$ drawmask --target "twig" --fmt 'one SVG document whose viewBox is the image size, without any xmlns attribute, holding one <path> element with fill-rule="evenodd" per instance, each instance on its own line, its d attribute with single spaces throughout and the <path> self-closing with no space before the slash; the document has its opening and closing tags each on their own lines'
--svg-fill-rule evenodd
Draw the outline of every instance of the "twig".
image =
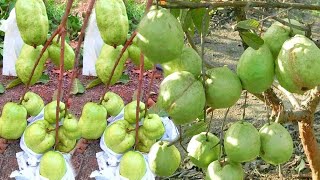
<svg viewBox="0 0 320 180">
<path fill-rule="evenodd" d="M 292 105 L 294 109 L 301 109 L 301 107 L 299 103 L 293 94 L 288 91 L 281 86 L 278 82 L 274 82 L 273 85 L 280 91 L 285 95 L 286 95 L 288 99 Z"/>
<path fill-rule="evenodd" d="M 182 141 L 183 140 L 182 136 L 183 138 L 182 133 L 182 127 L 180 124 L 179 128 L 180 134 L 179 139 L 179 143 L 182 148 L 185 152 L 186 153 L 188 153 L 187 149 L 183 146 Z"/>
<path fill-rule="evenodd" d="M 193 49 L 199 54 L 200 54 L 191 36 L 189 32 L 187 31 L 185 31 L 185 34 L 187 38 L 188 42 Z"/>
<path fill-rule="evenodd" d="M 139 119 L 140 109 L 140 100 L 142 88 L 143 77 L 144 71 L 144 56 L 141 52 L 140 55 L 140 69 L 139 80 L 137 96 L 136 100 L 137 98 L 136 114 L 136 118 L 135 135 L 136 133 L 135 142 L 135 148 L 137 147 L 139 139 L 138 138 L 139 123 L 140 117 Z"/>
<path fill-rule="evenodd" d="M 242 120 L 246 119 L 245 118 L 246 111 L 247 101 L 247 93 L 249 92 L 245 91 L 245 96 L 243 108 Z"/>
<path fill-rule="evenodd" d="M 223 154 L 222 155 L 223 151 L 223 141 L 222 141 L 224 134 L 224 128 L 228 113 L 229 113 L 230 108 L 229 107 L 225 113 L 223 121 L 221 127 L 220 136 L 219 140 L 220 138 L 220 150 L 219 161 L 220 161 Z"/>
<path fill-rule="evenodd" d="M 210 119 L 208 123 L 208 128 L 207 129 L 206 136 L 208 139 L 208 134 L 210 131 L 211 127 L 211 123 L 213 119 L 213 112 L 215 111 L 211 111 L 211 115 Z"/>
<path fill-rule="evenodd" d="M 151 92 L 153 84 L 156 71 L 156 66 L 155 64 L 152 70 L 152 73 L 150 82 L 148 88 L 148 90 L 146 94 L 146 98 L 145 101 L 148 102 L 149 97 L 150 99 L 151 93 Z M 144 117 L 146 117 L 148 110 L 147 106 L 145 109 L 145 113 Z"/>
<path fill-rule="evenodd" d="M 68 108 L 70 108 L 71 104 L 69 104 L 69 101 L 68 101 L 71 96 L 71 92 L 73 85 L 73 83 L 78 74 L 78 70 L 80 55 L 80 51 L 82 42 L 84 38 L 86 27 L 87 29 L 88 22 L 94 6 L 96 0 L 91 0 L 89 4 L 89 6 L 86 12 L 86 16 L 83 23 L 80 33 L 77 46 L 75 50 L 75 57 L 74 66 L 71 77 L 71 80 L 67 90 L 67 93 L 64 100 L 66 103 L 66 111 L 65 115 L 67 115 Z"/>
<path fill-rule="evenodd" d="M 165 4 L 161 4 L 160 6 L 170 9 L 189 9 L 208 8 L 229 7 L 260 7 L 281 8 L 290 8 L 295 9 L 316 10 L 320 10 L 320 6 L 316 5 L 310 5 L 299 3 L 289 3 L 273 2 L 253 1 L 230 1 L 222 2 L 210 1 L 212 2 L 205 1 L 197 2 L 183 1 L 167 0 Z"/>
</svg>

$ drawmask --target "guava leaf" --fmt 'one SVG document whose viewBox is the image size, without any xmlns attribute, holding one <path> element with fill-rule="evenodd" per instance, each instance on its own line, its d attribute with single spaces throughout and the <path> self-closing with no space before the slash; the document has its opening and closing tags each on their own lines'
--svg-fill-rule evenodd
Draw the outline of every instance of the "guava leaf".
<svg viewBox="0 0 320 180">
<path fill-rule="evenodd" d="M 202 32 L 203 19 L 207 12 L 205 11 L 208 11 L 204 8 L 200 8 L 202 9 L 195 9 L 191 10 L 192 19 L 194 24 L 196 28 L 200 35 Z M 206 18 L 205 26 L 205 30 L 204 34 L 208 34 L 209 30 L 209 26 L 210 18 L 208 18 L 210 17 Z"/>
<path fill-rule="evenodd" d="M 202 132 L 205 132 L 207 130 L 208 126 L 208 124 L 204 121 L 200 121 L 196 123 L 191 125 L 192 126 L 187 127 L 184 133 L 183 134 L 183 138 L 188 138 L 198 134 Z"/>
<path fill-rule="evenodd" d="M 43 83 L 44 84 L 48 83 L 50 79 L 49 77 L 50 76 L 46 74 L 42 74 L 40 78 L 37 82 L 39 83 Z"/>
<path fill-rule="evenodd" d="M 148 113 L 151 114 L 156 114 L 160 116 L 161 117 L 166 117 L 168 116 L 167 112 L 156 103 L 148 109 Z"/>
<path fill-rule="evenodd" d="M 75 95 L 77 94 L 81 94 L 85 92 L 85 89 L 81 82 L 78 78 L 75 78 L 73 83 L 71 93 Z"/>
<path fill-rule="evenodd" d="M 11 81 L 6 85 L 6 89 L 9 89 L 17 86 L 21 84 L 23 82 L 18 78 L 15 79 Z"/>
<path fill-rule="evenodd" d="M 102 82 L 99 78 L 97 78 L 89 82 L 89 84 L 87 84 L 86 89 L 89 89 L 97 86 L 103 83 Z"/>
<path fill-rule="evenodd" d="M 191 11 L 188 11 L 183 18 L 182 20 L 181 18 L 181 21 L 182 27 L 184 31 L 188 31 L 190 27 L 191 28 L 193 26 L 194 26 L 192 18 L 192 14 Z"/>
<path fill-rule="evenodd" d="M 241 36 L 243 41 L 249 46 L 254 49 L 257 50 L 264 44 L 264 40 L 255 33 L 247 31 L 240 31 L 240 36 Z"/>
<path fill-rule="evenodd" d="M 130 80 L 129 75 L 127 74 L 122 74 L 122 75 L 118 81 L 118 83 L 121 83 L 125 84 L 129 82 Z"/>
<path fill-rule="evenodd" d="M 306 168 L 305 163 L 306 162 L 302 159 L 301 158 L 299 165 L 294 169 L 299 173 L 304 169 Z"/>
<path fill-rule="evenodd" d="M 3 85 L 1 83 L 0 86 L 0 94 L 3 94 L 5 91 L 5 89 Z"/>
<path fill-rule="evenodd" d="M 254 19 L 250 19 L 242 21 L 241 21 L 237 23 L 236 28 L 238 28 L 248 30 L 254 30 L 258 29 L 258 28 L 260 24 L 260 22 Z"/>
<path fill-rule="evenodd" d="M 178 18 L 180 14 L 180 9 L 171 9 L 170 12 L 174 17 Z"/>
</svg>

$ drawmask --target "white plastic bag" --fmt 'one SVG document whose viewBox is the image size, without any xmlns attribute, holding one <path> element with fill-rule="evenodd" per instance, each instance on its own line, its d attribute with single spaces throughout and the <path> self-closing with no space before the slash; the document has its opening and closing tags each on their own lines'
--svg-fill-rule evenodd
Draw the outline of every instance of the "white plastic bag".
<svg viewBox="0 0 320 180">
<path fill-rule="evenodd" d="M 120 176 L 119 171 L 119 164 L 123 154 L 118 154 L 114 152 L 105 145 L 105 143 L 104 134 L 103 134 L 100 140 L 100 146 L 103 151 L 96 154 L 97 162 L 98 162 L 99 170 L 97 170 L 91 173 L 90 178 L 94 178 L 97 180 L 126 180 L 127 178 Z M 165 127 L 165 132 L 163 136 L 160 140 L 168 141 L 170 142 L 176 140 L 179 136 L 179 132 L 178 130 L 172 121 L 167 117 L 161 117 L 163 123 Z M 107 121 L 111 123 L 108 126 L 117 121 L 123 119 L 124 115 L 124 110 L 122 110 L 118 115 L 114 117 L 110 117 Z M 145 176 L 141 179 L 144 180 L 154 180 L 155 176 L 151 171 L 148 165 L 147 166 L 147 170 Z M 146 161 L 146 164 L 148 164 L 148 154 L 144 153 L 142 153 Z M 142 125 L 141 121 L 139 125 Z"/>
<path fill-rule="evenodd" d="M 3 51 L 3 67 L 2 74 L 8 76 L 16 76 L 15 65 L 16 60 L 17 60 L 21 50 L 24 43 L 22 39 L 19 31 L 17 25 L 16 18 L 15 9 L 12 9 L 10 13 L 9 18 L 6 20 L 1 20 L 1 23 L 0 30 L 5 32 L 4 44 Z"/>
<path fill-rule="evenodd" d="M 88 26 L 86 31 L 86 35 L 84 40 L 83 55 L 83 64 L 82 75 L 89 76 L 96 76 L 95 64 L 100 53 L 102 47 L 104 43 L 102 39 L 99 31 L 97 26 L 95 10 L 93 10 L 89 20 Z"/>
</svg>

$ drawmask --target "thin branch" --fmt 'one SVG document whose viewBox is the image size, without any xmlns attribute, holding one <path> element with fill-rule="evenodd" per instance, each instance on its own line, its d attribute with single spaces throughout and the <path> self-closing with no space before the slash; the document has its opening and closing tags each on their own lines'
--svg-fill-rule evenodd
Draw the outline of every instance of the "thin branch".
<svg viewBox="0 0 320 180">
<path fill-rule="evenodd" d="M 290 8 L 295 9 L 316 10 L 320 10 L 320 6 L 316 5 L 310 5 L 299 3 L 289 3 L 273 2 L 253 1 L 235 1 L 217 2 L 215 1 L 211 2 L 205 1 L 197 2 L 183 1 L 167 0 L 165 4 L 161 4 L 162 7 L 170 9 L 189 9 L 208 8 L 229 7 L 259 7 L 280 8 Z"/>
<path fill-rule="evenodd" d="M 310 93 L 308 97 L 305 101 L 302 102 L 302 106 L 304 107 L 313 114 L 314 113 L 315 113 L 317 106 L 320 102 L 320 86 L 317 86 L 317 87 L 310 91 Z"/>
<path fill-rule="evenodd" d="M 223 121 L 221 126 L 221 130 L 219 139 L 220 145 L 220 150 L 219 160 L 221 160 L 220 158 L 221 158 L 223 154 L 222 155 L 223 151 L 223 142 L 222 140 L 224 136 L 224 128 L 228 113 L 229 113 L 230 107 L 229 107 L 225 113 Z"/>
<path fill-rule="evenodd" d="M 153 84 L 155 76 L 156 70 L 156 66 L 155 64 L 152 70 L 151 80 L 150 81 L 146 95 L 146 97 L 145 101 L 148 102 L 149 97 L 150 99 Z M 144 116 L 146 117 L 148 110 L 147 106 L 145 109 L 145 114 Z"/>
<path fill-rule="evenodd" d="M 242 119 L 243 121 L 245 118 L 246 112 L 247 100 L 247 96 L 248 92 L 246 90 L 245 92 L 245 96 L 243 108 Z"/>
<path fill-rule="evenodd" d="M 273 85 L 280 91 L 285 95 L 286 95 L 288 99 L 292 105 L 294 109 L 301 109 L 301 105 L 300 104 L 297 100 L 294 95 L 281 86 L 278 82 L 274 82 Z"/>
</svg>

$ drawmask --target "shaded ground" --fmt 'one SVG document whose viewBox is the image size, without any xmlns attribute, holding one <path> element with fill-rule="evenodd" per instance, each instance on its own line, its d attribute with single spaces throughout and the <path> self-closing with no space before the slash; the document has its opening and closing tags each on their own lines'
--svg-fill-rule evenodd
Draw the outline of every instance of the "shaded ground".
<svg viewBox="0 0 320 180">
<path fill-rule="evenodd" d="M 205 43 L 206 59 L 210 60 L 215 66 L 220 66 L 227 65 L 234 70 L 238 60 L 243 51 L 238 33 L 232 30 L 232 23 L 228 23 L 228 18 L 226 18 L 226 22 L 222 25 L 218 22 L 206 39 Z M 310 179 L 310 173 L 300 140 L 296 124 L 285 124 L 294 139 L 295 154 L 290 161 L 282 166 L 284 179 Z M 91 172 L 98 169 L 95 154 L 101 150 L 98 141 L 92 141 L 84 154 L 78 154 L 73 157 L 73 164 L 77 175 L 76 179 L 83 180 L 89 179 Z M 259 158 L 252 162 L 243 164 L 246 174 L 246 179 L 279 179 L 277 168 L 266 164 Z M 0 154 L 0 180 L 7 179 L 11 172 L 18 169 L 15 157 L 15 153 L 21 151 L 17 140 L 9 144 L 8 148 L 4 154 Z M 259 129 L 266 121 L 267 114 L 265 108 L 264 103 L 253 96 L 249 94 L 246 111 L 246 119 L 251 122 Z M 130 82 L 125 84 L 117 84 L 110 89 L 119 94 L 126 102 L 130 102 L 137 86 L 137 79 L 138 75 L 131 63 L 127 63 L 127 68 L 125 73 L 130 76 Z M 81 113 L 82 108 L 86 102 L 93 101 L 97 102 L 104 92 L 104 86 L 101 85 L 92 89 L 88 90 L 82 95 L 73 96 L 72 103 L 71 112 L 79 117 Z M 57 79 L 58 75 L 51 64 L 48 62 L 46 72 L 50 77 L 50 82 L 46 84 L 38 84 L 30 88 L 34 92 L 38 93 L 45 101 L 46 103 L 50 102 L 57 86 Z M 181 167 L 171 179 L 203 179 L 203 173 L 198 169 L 192 166 L 187 157 Z M 230 111 L 224 131 L 231 125 L 231 123 L 242 118 L 244 99 L 244 94 L 237 103 Z M 7 101 L 18 101 L 22 93 L 23 86 L 21 85 L 9 90 L 4 94 L 0 96 L 0 111 Z M 211 132 L 217 135 L 220 133 L 222 121 L 225 110 L 214 110 Z M 320 113 L 316 113 L 315 130 L 320 143 Z M 156 94 L 158 91 L 159 85 L 162 79 L 160 71 L 157 71 L 157 78 L 152 90 Z M 295 169 L 298 166 L 302 159 L 306 162 L 306 168 L 302 170 L 299 175 Z M 83 84 L 87 84 L 93 77 L 85 77 L 80 75 L 79 78 Z M 7 84 L 12 78 L 0 76 L 0 82 Z M 145 75 L 144 90 L 149 82 L 150 72 Z M 184 139 L 182 145 L 186 147 L 189 139 Z M 319 21 L 314 32 L 320 32 Z M 65 79 L 64 88 L 69 82 L 67 74 Z M 183 149 L 177 144 L 184 157 L 185 155 Z M 315 39 L 319 39 L 320 34 L 315 34 Z M 196 39 L 196 43 L 199 47 L 199 39 Z M 156 95 L 152 98 L 156 101 Z M 280 95 L 284 99 L 286 98 Z"/>
</svg>

